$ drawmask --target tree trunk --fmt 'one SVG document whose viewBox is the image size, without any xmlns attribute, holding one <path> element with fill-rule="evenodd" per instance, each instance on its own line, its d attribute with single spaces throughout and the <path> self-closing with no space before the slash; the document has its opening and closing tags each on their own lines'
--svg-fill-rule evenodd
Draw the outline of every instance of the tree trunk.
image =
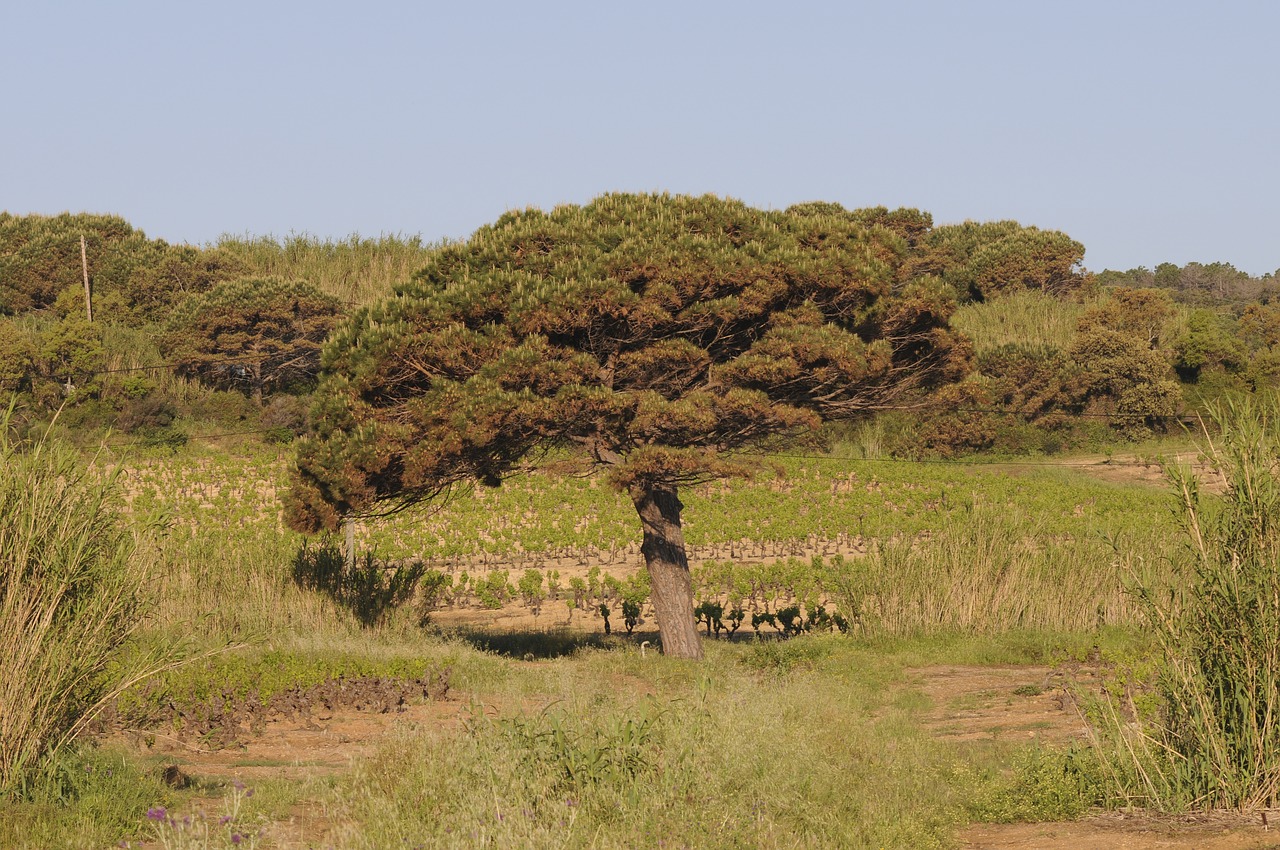
<svg viewBox="0 0 1280 850">
<path fill-rule="evenodd" d="M 664 654 L 678 658 L 700 659 L 704 656 L 693 613 L 693 592 L 680 518 L 682 507 L 675 488 L 652 487 L 644 490 L 633 490 L 632 497 L 643 527 L 642 551 L 651 580 L 651 597 L 657 618 Z"/>
</svg>

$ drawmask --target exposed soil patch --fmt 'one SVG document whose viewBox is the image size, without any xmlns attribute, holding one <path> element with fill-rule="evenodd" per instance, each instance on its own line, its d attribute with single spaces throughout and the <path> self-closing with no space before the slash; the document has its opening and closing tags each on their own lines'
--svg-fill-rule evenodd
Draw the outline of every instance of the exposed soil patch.
<svg viewBox="0 0 1280 850">
<path fill-rule="evenodd" d="M 1086 728 L 1065 689 L 1065 676 L 1062 670 L 1045 666 L 1033 667 L 976 667 L 940 666 L 907 671 L 917 688 L 929 698 L 932 706 L 925 718 L 926 727 L 936 736 L 958 741 L 1038 739 L 1058 743 L 1084 739 Z M 1096 671 L 1083 668 L 1070 672 L 1077 681 L 1097 676 Z"/>
<path fill-rule="evenodd" d="M 298 724 L 305 731 L 323 731 L 322 722 L 345 710 L 361 713 L 381 714 L 404 712 L 412 702 L 443 700 L 449 689 L 449 671 L 442 670 L 414 679 L 397 679 L 373 676 L 339 677 L 310 686 L 293 686 L 264 698 L 255 691 L 240 695 L 228 690 L 189 704 L 168 700 L 164 705 L 150 709 L 145 717 L 122 716 L 110 708 L 97 721 L 104 730 L 168 729 L 177 744 L 201 751 L 214 752 L 227 748 L 244 747 L 249 741 L 267 734 L 269 725 Z"/>
<path fill-rule="evenodd" d="M 1136 484 L 1165 489 L 1170 485 L 1163 464 L 1133 456 L 1116 456 L 1112 458 L 1098 457 L 1072 458 L 1060 461 L 1063 467 L 1080 471 L 1100 480 L 1124 484 Z M 1192 451 L 1178 453 L 1166 459 L 1173 467 L 1184 463 L 1191 466 L 1202 488 L 1208 492 L 1220 493 L 1223 489 L 1222 477 L 1209 465 L 1203 462 L 1199 453 Z"/>
<path fill-rule="evenodd" d="M 1227 815 L 1192 818 L 1165 818 L 1146 814 L 1114 813 L 1092 817 L 1069 823 L 974 825 L 961 831 L 959 837 L 967 850 L 1280 850 L 1280 830 L 1263 829 L 1258 819 Z"/>
<path fill-rule="evenodd" d="M 199 788 L 199 795 L 184 807 L 184 813 L 213 823 L 225 806 L 221 789 L 237 781 L 250 788 L 263 779 L 303 783 L 348 771 L 355 760 L 372 756 L 390 729 L 399 726 L 453 727 L 462 722 L 463 705 L 448 698 L 448 673 L 435 673 L 416 680 L 400 680 L 371 677 L 332 680 L 307 688 L 292 688 L 263 702 L 255 695 L 240 699 L 226 693 L 189 707 L 168 706 L 142 728 L 132 728 L 120 717 L 113 718 L 110 736 L 165 766 L 160 775 L 172 788 Z M 274 848 L 320 848 L 334 826 L 320 801 L 302 800 L 291 806 L 286 816 L 264 826 L 262 836 Z M 143 850 L 161 845 L 143 840 L 130 846 Z"/>
<path fill-rule="evenodd" d="M 348 769 L 353 760 L 372 754 L 381 739 L 395 724 L 449 726 L 459 723 L 460 703 L 447 700 L 403 705 L 390 712 L 381 713 L 349 708 L 330 711 L 318 710 L 305 718 L 268 720 L 254 735 L 245 735 L 233 745 L 211 749 L 185 741 L 175 735 L 152 729 L 130 729 L 114 734 L 154 758 L 161 757 L 185 777 L 239 779 L 247 783 L 256 778 L 303 779 L 332 774 Z"/>
<path fill-rule="evenodd" d="M 1074 664 L 1064 668 L 939 666 L 908 671 L 909 679 L 932 703 L 923 721 L 934 735 L 956 741 L 992 741 L 1039 740 L 1060 745 L 1085 739 L 1086 728 L 1065 688 L 1068 678 L 1087 687 L 1098 675 L 1098 669 Z M 1231 814 L 1200 815 L 1176 818 L 1141 812 L 1104 813 L 1077 821 L 1030 824 L 974 824 L 960 831 L 957 836 L 967 850 L 1280 850 L 1280 829 L 1263 828 L 1260 813 L 1247 816 Z M 1268 819 L 1280 825 L 1280 812 L 1268 813 Z"/>
</svg>

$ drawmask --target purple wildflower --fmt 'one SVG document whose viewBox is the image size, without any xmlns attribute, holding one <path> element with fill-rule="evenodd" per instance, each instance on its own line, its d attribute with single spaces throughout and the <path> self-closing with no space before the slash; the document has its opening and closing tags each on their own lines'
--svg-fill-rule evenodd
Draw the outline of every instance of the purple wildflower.
<svg viewBox="0 0 1280 850">
<path fill-rule="evenodd" d="M 146 816 L 149 820 L 158 821 L 164 821 L 167 817 L 167 810 L 161 806 L 153 807 L 148 810 Z"/>
<path fill-rule="evenodd" d="M 232 844 L 239 845 L 244 840 L 242 835 L 239 833 L 233 833 L 230 837 Z"/>
</svg>

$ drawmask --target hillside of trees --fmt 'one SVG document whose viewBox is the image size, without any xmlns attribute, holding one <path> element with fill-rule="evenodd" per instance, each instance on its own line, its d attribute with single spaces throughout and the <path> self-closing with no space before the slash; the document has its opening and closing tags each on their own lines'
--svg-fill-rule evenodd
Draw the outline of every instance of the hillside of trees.
<svg viewBox="0 0 1280 850">
<path fill-rule="evenodd" d="M 323 344 L 331 328 L 357 308 L 392 296 L 442 247 L 414 237 L 332 240 L 227 236 L 206 246 L 174 245 L 147 236 L 116 215 L 17 216 L 0 212 L 0 397 L 15 402 L 14 426 L 34 430 L 51 422 L 89 441 L 109 432 L 142 445 L 176 446 L 207 433 L 241 433 L 269 441 L 286 441 L 303 432 Z M 1178 427 L 1179 420 L 1225 392 L 1271 392 L 1280 382 L 1280 273 L 1254 278 L 1223 262 L 1090 273 L 1082 269 L 1085 247 L 1066 235 L 1009 221 L 936 226 L 926 211 L 878 208 L 847 210 L 835 204 L 805 204 L 792 209 L 846 217 L 872 232 L 898 287 L 926 280 L 944 287 L 959 306 L 952 323 L 971 340 L 969 376 L 936 392 L 929 408 L 879 412 L 879 451 L 906 456 L 958 456 L 980 452 L 1051 453 L 1141 437 Z"/>
</svg>

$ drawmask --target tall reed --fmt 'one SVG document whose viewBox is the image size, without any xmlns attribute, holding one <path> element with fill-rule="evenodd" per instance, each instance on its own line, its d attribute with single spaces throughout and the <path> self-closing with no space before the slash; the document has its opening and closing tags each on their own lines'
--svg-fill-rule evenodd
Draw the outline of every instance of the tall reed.
<svg viewBox="0 0 1280 850">
<path fill-rule="evenodd" d="M 48 439 L 21 447 L 7 439 L 7 423 L 0 421 L 0 578 L 0 797 L 21 791 L 48 758 L 68 744 L 129 675 L 117 662 L 139 624 L 146 573 L 135 558 L 136 539 L 118 513 L 118 480 L 93 476 L 75 452 Z"/>
<path fill-rule="evenodd" d="M 1221 437 L 1204 439 L 1203 451 L 1225 488 L 1221 498 L 1205 494 L 1190 470 L 1175 470 L 1170 477 L 1179 501 L 1186 546 L 1180 563 L 1188 575 L 1184 588 L 1140 585 L 1137 593 L 1161 660 L 1147 695 L 1156 699 L 1144 709 L 1141 690 L 1095 705 L 1096 742 L 1112 766 L 1117 795 L 1166 809 L 1271 807 L 1280 793 L 1280 403 L 1245 398 L 1218 406 L 1211 411 Z"/>
</svg>

